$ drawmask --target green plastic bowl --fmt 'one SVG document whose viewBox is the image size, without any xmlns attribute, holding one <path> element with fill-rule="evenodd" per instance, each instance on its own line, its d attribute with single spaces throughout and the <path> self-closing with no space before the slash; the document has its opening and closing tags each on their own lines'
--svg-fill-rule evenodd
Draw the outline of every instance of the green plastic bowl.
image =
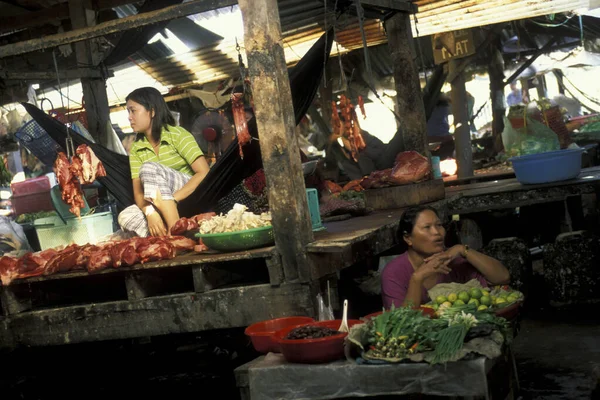
<svg viewBox="0 0 600 400">
<path fill-rule="evenodd" d="M 209 249 L 226 252 L 239 251 L 262 247 L 266 247 L 274 244 L 273 227 L 271 226 L 264 227 L 232 232 L 209 234 L 205 234 L 197 233 L 196 237 L 201 238 L 203 242 Z"/>
</svg>

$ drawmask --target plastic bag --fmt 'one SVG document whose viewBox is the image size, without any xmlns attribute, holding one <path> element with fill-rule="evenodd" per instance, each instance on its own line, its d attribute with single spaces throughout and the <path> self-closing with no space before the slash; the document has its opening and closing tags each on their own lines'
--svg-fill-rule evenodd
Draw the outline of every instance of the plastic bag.
<svg viewBox="0 0 600 400">
<path fill-rule="evenodd" d="M 558 138 L 555 132 L 543 124 L 530 118 L 526 118 L 526 124 L 520 128 L 513 128 L 510 121 L 505 116 L 504 121 L 505 128 L 502 134 L 502 139 L 505 150 L 508 157 L 513 157 L 525 155 L 542 153 L 550 151 L 559 150 L 560 146 Z"/>
<path fill-rule="evenodd" d="M 30 251 L 31 249 L 23 229 L 20 225 L 6 217 L 0 215 L 0 253 L 3 254 L 21 250 L 26 251 Z"/>
<path fill-rule="evenodd" d="M 9 130 L 8 128 L 9 133 L 14 133 L 18 131 L 21 127 L 23 124 L 23 120 L 20 114 L 17 109 L 12 109 L 14 110 L 9 111 L 7 117 L 7 118 L 9 125 Z"/>
<path fill-rule="evenodd" d="M 331 305 L 327 306 L 326 306 L 322 295 L 320 293 L 315 297 L 317 298 L 318 310 L 318 320 L 321 321 L 333 320 L 334 319 L 333 312 Z"/>
</svg>

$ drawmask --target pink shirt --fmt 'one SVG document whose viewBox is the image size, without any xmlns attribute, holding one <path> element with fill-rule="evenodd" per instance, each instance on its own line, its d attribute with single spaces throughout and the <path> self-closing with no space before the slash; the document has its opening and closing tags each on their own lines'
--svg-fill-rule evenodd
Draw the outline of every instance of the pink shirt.
<svg viewBox="0 0 600 400">
<path fill-rule="evenodd" d="M 414 271 L 414 269 L 408 257 L 407 251 L 388 263 L 384 268 L 382 275 L 382 290 L 383 304 L 386 309 L 390 308 L 392 303 L 396 306 L 401 306 L 407 294 L 410 279 Z M 437 284 L 442 283 L 465 283 L 473 279 L 479 280 L 483 287 L 487 287 L 487 280 L 477 270 L 462 257 L 458 257 L 449 264 L 451 271 L 448 275 L 442 274 L 438 277 Z M 427 303 L 430 300 L 426 289 L 422 287 L 422 293 L 421 304 Z"/>
</svg>

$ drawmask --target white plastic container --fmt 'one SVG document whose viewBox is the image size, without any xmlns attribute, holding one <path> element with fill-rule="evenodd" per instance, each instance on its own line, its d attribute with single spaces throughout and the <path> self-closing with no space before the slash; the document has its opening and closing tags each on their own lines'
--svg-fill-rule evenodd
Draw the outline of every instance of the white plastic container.
<svg viewBox="0 0 600 400">
<path fill-rule="evenodd" d="M 63 246 L 75 243 L 79 245 L 83 245 L 88 243 L 95 244 L 99 242 L 101 238 L 113 232 L 113 217 L 111 212 L 105 212 L 82 217 L 80 221 L 76 218 L 68 219 L 66 225 L 58 216 L 38 219 L 34 220 L 34 224 L 39 241 L 41 250 Z"/>
</svg>

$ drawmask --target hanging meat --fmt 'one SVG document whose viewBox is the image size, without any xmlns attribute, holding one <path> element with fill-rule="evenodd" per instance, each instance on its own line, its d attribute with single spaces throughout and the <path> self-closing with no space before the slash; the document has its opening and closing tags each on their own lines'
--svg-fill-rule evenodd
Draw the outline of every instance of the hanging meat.
<svg viewBox="0 0 600 400">
<path fill-rule="evenodd" d="M 232 110 L 234 122 L 236 129 L 236 134 L 237 134 L 240 156 L 243 160 L 243 155 L 242 146 L 250 142 L 251 140 L 251 136 L 248 129 L 248 125 L 246 120 L 246 116 L 244 108 L 244 97 L 243 93 L 232 93 L 231 97 L 232 103 Z"/>
<path fill-rule="evenodd" d="M 358 98 L 358 104 L 361 111 L 361 113 L 363 117 L 363 119 L 366 119 L 366 114 L 363 97 L 359 95 Z"/>
<path fill-rule="evenodd" d="M 94 182 L 97 177 L 102 177 L 106 176 L 106 171 L 101 161 L 97 157 L 91 148 L 84 144 L 81 144 L 76 150 L 76 156 L 73 156 L 73 164 L 77 158 L 81 163 L 81 175 L 78 175 L 82 184 L 90 184 Z"/>
<path fill-rule="evenodd" d="M 365 148 L 366 144 L 362 135 L 356 112 L 352 103 L 345 95 L 341 95 L 339 103 L 341 118 L 341 120 L 337 113 L 337 108 L 335 107 L 335 103 L 331 103 L 333 107 L 332 114 L 333 140 L 341 137 L 345 148 L 349 151 L 353 160 L 358 162 L 358 155 L 359 151 Z"/>
<path fill-rule="evenodd" d="M 62 197 L 63 201 L 70 206 L 69 211 L 79 218 L 81 209 L 85 207 L 85 203 L 80 183 L 76 173 L 81 173 L 82 167 L 78 162 L 73 167 L 69 162 L 67 156 L 61 152 L 58 155 L 54 165 L 54 171 L 59 185 L 61 189 Z"/>
</svg>

